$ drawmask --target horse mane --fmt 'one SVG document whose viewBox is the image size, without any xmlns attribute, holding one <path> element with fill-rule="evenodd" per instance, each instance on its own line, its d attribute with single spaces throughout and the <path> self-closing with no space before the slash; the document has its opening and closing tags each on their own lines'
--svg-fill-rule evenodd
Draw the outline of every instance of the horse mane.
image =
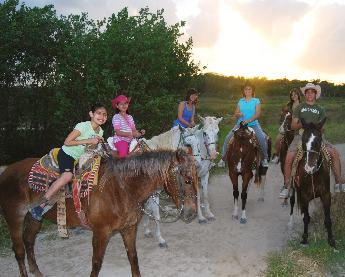
<svg viewBox="0 0 345 277">
<path fill-rule="evenodd" d="M 148 140 L 146 139 L 143 140 L 148 144 L 148 146 L 152 149 L 162 148 L 167 149 L 176 149 L 176 136 L 179 135 L 180 130 L 176 127 L 172 128 L 166 132 L 159 135 L 155 136 Z"/>
<path fill-rule="evenodd" d="M 132 155 L 125 158 L 116 158 L 110 157 L 106 163 L 105 172 L 100 183 L 105 184 L 106 181 L 115 176 L 121 186 L 124 186 L 126 179 L 146 175 L 144 176 L 153 180 L 161 180 L 165 183 L 167 182 L 169 175 L 169 171 L 173 162 L 177 161 L 176 151 L 170 150 L 154 150 L 152 151 L 145 152 Z"/>
</svg>

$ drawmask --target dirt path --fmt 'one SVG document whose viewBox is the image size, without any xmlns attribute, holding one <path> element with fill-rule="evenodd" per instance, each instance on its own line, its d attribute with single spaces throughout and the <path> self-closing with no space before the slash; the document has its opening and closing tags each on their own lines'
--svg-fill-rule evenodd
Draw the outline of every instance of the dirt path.
<svg viewBox="0 0 345 277">
<path fill-rule="evenodd" d="M 279 166 L 271 164 L 268 173 L 266 187 L 265 202 L 257 202 L 258 194 L 258 189 L 252 185 L 248 194 L 247 213 L 248 223 L 243 225 L 231 218 L 233 206 L 232 188 L 227 174 L 215 175 L 211 177 L 209 189 L 212 210 L 216 216 L 216 221 L 201 225 L 195 221 L 189 224 L 178 222 L 171 224 L 162 224 L 162 235 L 168 242 L 169 248 L 160 250 L 155 239 L 144 238 L 142 225 L 139 230 L 137 246 L 140 268 L 143 277 L 159 276 L 174 277 L 204 277 L 215 276 L 219 277 L 236 276 L 257 276 L 264 270 L 266 265 L 265 258 L 268 252 L 282 247 L 286 242 L 288 235 L 287 223 L 289 218 L 289 210 L 280 206 L 281 200 L 277 198 L 282 180 Z M 91 243 L 91 233 L 87 231 L 80 235 L 72 234 L 69 240 L 50 239 L 55 236 L 55 232 L 40 235 L 36 244 L 37 260 L 41 271 L 47 276 L 89 276 L 91 265 L 92 250 Z M 117 276 L 130 276 L 130 268 L 120 235 L 113 236 L 108 246 L 100 276 L 104 277 Z M 18 276 L 17 264 L 12 253 L 9 257 L 0 257 L 1 276 Z M 342 163 L 344 169 L 345 144 L 337 146 L 343 158 Z M 301 218 L 297 217 L 294 222 L 301 223 Z"/>
</svg>

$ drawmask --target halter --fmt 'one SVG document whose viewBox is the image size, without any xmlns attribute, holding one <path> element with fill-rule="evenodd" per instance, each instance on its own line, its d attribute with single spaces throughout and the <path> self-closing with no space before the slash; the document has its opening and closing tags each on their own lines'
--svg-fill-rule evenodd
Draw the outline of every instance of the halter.
<svg viewBox="0 0 345 277">
<path fill-rule="evenodd" d="M 189 144 L 186 142 L 186 138 L 194 136 L 197 142 L 197 139 L 195 135 L 196 134 L 193 134 L 183 135 L 182 131 L 180 131 L 180 135 L 177 149 L 180 145 L 185 146 Z M 199 152 L 195 154 L 193 150 L 193 152 L 191 156 L 197 157 L 198 156 L 202 157 L 201 156 L 200 150 L 197 144 L 197 152 Z"/>
<path fill-rule="evenodd" d="M 205 138 L 208 137 L 209 137 L 207 133 L 208 132 L 203 131 L 203 135 L 204 143 L 206 149 L 207 155 L 205 158 L 201 157 L 201 160 L 211 160 L 210 157 L 211 157 L 210 152 L 209 146 L 212 145 L 217 145 L 217 139 L 214 141 L 207 143 L 206 142 Z"/>
</svg>

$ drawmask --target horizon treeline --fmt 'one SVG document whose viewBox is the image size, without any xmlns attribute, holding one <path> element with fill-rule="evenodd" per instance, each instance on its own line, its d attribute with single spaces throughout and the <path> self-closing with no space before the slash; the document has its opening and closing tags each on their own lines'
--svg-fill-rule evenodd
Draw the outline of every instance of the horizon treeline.
<svg viewBox="0 0 345 277">
<path fill-rule="evenodd" d="M 0 4 L 0 92 L 1 100 L 0 105 L 3 115 L 0 125 L 0 165 L 30 156 L 40 156 L 53 147 L 61 146 L 64 139 L 78 122 L 87 120 L 90 107 L 96 102 L 100 102 L 107 106 L 110 120 L 105 124 L 106 135 L 112 135 L 111 118 L 115 112 L 111 107 L 111 101 L 120 89 L 125 90 L 132 99 L 128 112 L 134 116 L 138 128 L 145 128 L 149 136 L 171 127 L 172 118 L 176 116 L 176 101 L 182 98 L 187 88 L 194 84 L 200 73 L 199 66 L 192 58 L 192 39 L 181 42 L 183 21 L 170 26 L 165 22 L 163 9 L 153 13 L 147 8 L 142 8 L 136 16 L 129 16 L 127 7 L 103 20 L 91 20 L 86 13 L 58 16 L 52 4 L 41 7 L 29 7 L 16 0 L 7 0 Z"/>
<path fill-rule="evenodd" d="M 190 87 L 195 87 L 204 95 L 219 97 L 239 94 L 241 85 L 248 79 L 256 85 L 258 93 L 270 96 L 287 93 L 292 87 L 305 85 L 306 81 L 270 80 L 263 78 L 249 78 L 226 76 L 208 73 L 202 75 L 200 63 L 192 59 L 193 42 L 192 37 L 181 43 L 183 21 L 169 26 L 166 22 L 163 9 L 151 13 L 147 7 L 140 10 L 137 16 L 129 16 L 127 7 L 103 20 L 91 20 L 86 13 L 65 15 L 57 15 L 53 5 L 47 5 L 43 7 L 30 7 L 16 0 L 7 0 L 0 4 L 0 98 L 0 107 L 3 115 L 0 124 L 0 165 L 31 156 L 41 156 L 54 147 L 60 147 L 64 139 L 77 123 L 88 120 L 88 111 L 95 102 L 102 102 L 108 109 L 109 119 L 104 127 L 106 136 L 112 136 L 111 118 L 115 112 L 111 107 L 111 101 L 120 89 L 127 91 L 132 100 L 128 112 L 133 115 L 138 128 L 146 129 L 148 138 L 170 129 L 173 120 L 177 114 L 177 102 L 184 99 L 185 92 Z M 325 96 L 344 96 L 344 85 L 338 86 L 328 82 L 320 82 Z"/>
</svg>

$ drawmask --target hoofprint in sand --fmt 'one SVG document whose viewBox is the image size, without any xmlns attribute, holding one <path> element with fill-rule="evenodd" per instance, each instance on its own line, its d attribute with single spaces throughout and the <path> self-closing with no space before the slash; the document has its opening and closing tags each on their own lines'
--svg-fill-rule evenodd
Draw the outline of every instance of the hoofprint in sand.
<svg viewBox="0 0 345 277">
<path fill-rule="evenodd" d="M 141 225 L 138 233 L 137 248 L 140 268 L 143 277 L 159 276 L 176 277 L 201 277 L 258 276 L 266 267 L 265 258 L 268 252 L 283 247 L 290 233 L 287 226 L 289 219 L 289 208 L 281 208 L 281 201 L 278 197 L 282 178 L 279 165 L 270 164 L 265 189 L 265 202 L 257 202 L 259 190 L 252 184 L 248 195 L 247 210 L 251 212 L 247 224 L 243 225 L 232 219 L 233 204 L 232 189 L 227 173 L 214 175 L 210 178 L 209 191 L 209 198 L 217 220 L 201 226 L 196 220 L 187 225 L 181 221 L 169 224 L 162 224 L 162 230 L 169 241 L 169 249 L 159 249 L 152 240 L 144 237 Z M 91 233 L 86 231 L 82 234 L 77 235 L 72 232 L 69 240 L 55 239 L 55 230 L 39 234 L 36 245 L 37 261 L 42 272 L 47 276 L 89 276 L 91 268 L 92 249 L 91 242 Z M 125 277 L 130 276 L 130 268 L 120 234 L 116 234 L 111 239 L 107 248 L 100 276 L 104 277 L 117 276 Z M 6 256 L 0 256 L 1 276 L 11 277 L 18 276 L 18 267 L 12 251 Z M 345 168 L 345 144 L 336 145 L 342 158 L 342 167 Z M 296 211 L 295 223 L 300 226 L 303 220 Z M 331 176 L 331 184 L 335 184 Z"/>
</svg>

